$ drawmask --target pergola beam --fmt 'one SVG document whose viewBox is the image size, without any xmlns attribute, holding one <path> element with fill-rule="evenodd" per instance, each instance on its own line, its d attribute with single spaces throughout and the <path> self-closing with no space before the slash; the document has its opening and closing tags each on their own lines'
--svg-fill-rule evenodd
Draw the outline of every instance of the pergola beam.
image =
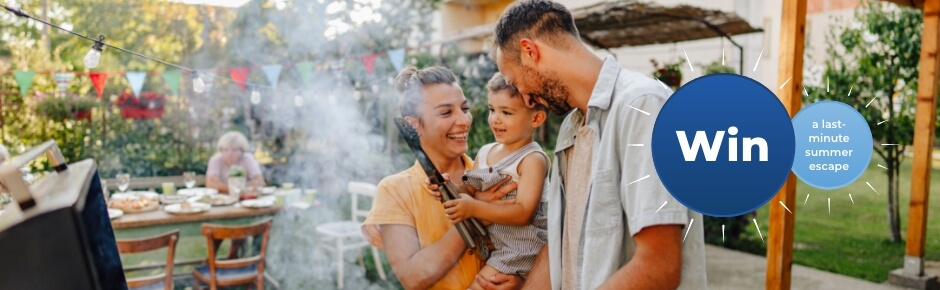
<svg viewBox="0 0 940 290">
<path fill-rule="evenodd" d="M 796 176 L 791 172 L 785 184 L 772 200 L 770 210 L 770 222 L 767 251 L 767 264 L 765 285 L 766 289 L 787 290 L 791 288 L 791 274 L 795 215 L 797 211 L 796 196 Z M 784 105 L 792 118 L 800 110 L 802 102 L 801 90 L 802 80 L 807 0 L 783 0 L 782 5 L 779 62 L 778 79 L 781 84 L 790 79 L 790 83 L 778 91 L 778 97 Z M 782 202 L 787 205 L 792 212 L 790 213 L 781 206 L 772 206 Z"/>
<path fill-rule="evenodd" d="M 940 91 L 938 87 L 938 71 L 940 64 L 937 54 L 940 45 L 940 0 L 926 0 L 919 3 L 923 9 L 923 24 L 914 130 L 911 181 L 911 192 L 906 247 L 903 268 L 890 273 L 889 280 L 894 284 L 922 289 L 937 289 L 937 276 L 925 276 L 923 264 L 927 230 L 927 221 L 932 155 L 935 137 L 937 96 Z"/>
</svg>

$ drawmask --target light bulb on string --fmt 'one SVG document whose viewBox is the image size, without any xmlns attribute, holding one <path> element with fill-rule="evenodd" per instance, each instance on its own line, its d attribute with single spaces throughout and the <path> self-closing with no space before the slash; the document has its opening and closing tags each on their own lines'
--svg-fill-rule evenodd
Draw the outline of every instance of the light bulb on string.
<svg viewBox="0 0 940 290">
<path fill-rule="evenodd" d="M 205 90 L 205 84 L 204 82 L 198 74 L 198 72 L 194 70 L 192 73 L 193 77 L 193 91 L 197 93 L 203 93 Z"/>
<path fill-rule="evenodd" d="M 300 107 L 302 107 L 304 102 L 303 103 L 303 99 L 301 96 L 297 95 L 296 97 L 295 95 L 294 102 L 295 106 L 299 108 Z"/>
<path fill-rule="evenodd" d="M 259 104 L 261 100 L 261 96 L 259 91 L 253 88 L 250 98 L 251 103 L 255 105 Z"/>
<path fill-rule="evenodd" d="M 105 37 L 103 35 L 99 35 L 99 39 L 95 42 L 93 46 L 86 55 L 83 60 L 84 64 L 86 68 L 94 68 L 98 66 L 100 61 L 101 53 L 104 47 L 104 41 Z"/>
</svg>

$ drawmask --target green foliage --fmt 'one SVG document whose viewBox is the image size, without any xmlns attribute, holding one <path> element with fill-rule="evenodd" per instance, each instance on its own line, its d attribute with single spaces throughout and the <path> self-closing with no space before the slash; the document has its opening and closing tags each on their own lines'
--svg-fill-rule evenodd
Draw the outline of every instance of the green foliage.
<svg viewBox="0 0 940 290">
<path fill-rule="evenodd" d="M 234 165 L 232 166 L 231 166 L 227 174 L 228 177 L 243 177 L 247 176 L 246 169 L 239 165 Z"/>
<path fill-rule="evenodd" d="M 75 119 L 77 112 L 86 112 L 86 113 L 98 104 L 96 101 L 85 98 L 77 98 L 70 100 L 65 98 L 51 97 L 46 97 L 37 103 L 36 107 L 36 111 L 38 114 L 56 122 L 61 122 L 68 119 Z"/>
<path fill-rule="evenodd" d="M 922 15 L 920 11 L 877 2 L 867 2 L 854 11 L 856 22 L 832 30 L 827 40 L 829 48 L 822 77 L 806 76 L 806 88 L 809 94 L 806 100 L 810 103 L 822 100 L 833 100 L 843 102 L 857 109 L 867 121 L 876 144 L 901 144 L 898 146 L 875 146 L 874 150 L 885 163 L 888 180 L 888 208 L 891 239 L 896 242 L 901 242 L 898 194 L 900 178 L 898 169 L 904 157 L 903 153 L 913 138 L 919 62 L 920 58 Z"/>
<path fill-rule="evenodd" d="M 721 73 L 728 73 L 733 74 L 737 73 L 735 68 L 721 64 L 721 60 L 716 60 L 703 66 L 704 75 L 716 74 Z"/>
</svg>

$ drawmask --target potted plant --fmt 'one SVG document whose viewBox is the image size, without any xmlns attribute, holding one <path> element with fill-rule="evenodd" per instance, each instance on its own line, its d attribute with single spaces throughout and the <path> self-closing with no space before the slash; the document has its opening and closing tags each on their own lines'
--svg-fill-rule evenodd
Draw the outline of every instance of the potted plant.
<svg viewBox="0 0 940 290">
<path fill-rule="evenodd" d="M 228 178 L 229 194 L 235 196 L 239 196 L 242 189 L 244 189 L 246 185 L 247 179 L 247 174 L 246 169 L 239 165 L 233 165 L 229 170 L 227 174 Z"/>
<path fill-rule="evenodd" d="M 70 103 L 71 111 L 77 120 L 91 120 L 91 110 L 97 105 L 97 101 L 93 99 L 85 98 L 74 98 Z"/>
<path fill-rule="evenodd" d="M 37 113 L 50 119 L 57 122 L 60 122 L 67 119 L 89 120 L 91 116 L 91 109 L 95 106 L 96 102 L 93 100 L 85 98 L 74 98 L 70 99 L 53 97 L 45 97 L 36 106 Z"/>
<path fill-rule="evenodd" d="M 116 103 L 120 108 L 122 117 L 126 119 L 144 119 L 161 118 L 164 112 L 165 96 L 154 92 L 142 92 L 139 97 L 134 96 L 131 92 L 127 91 L 121 94 L 120 94 Z"/>
<path fill-rule="evenodd" d="M 681 59 L 671 63 L 663 63 L 662 67 L 656 59 L 652 59 L 650 60 L 655 70 L 653 73 L 653 76 L 664 83 L 670 87 L 674 90 L 681 86 L 682 77 L 682 73 L 680 69 L 682 63 Z"/>
</svg>

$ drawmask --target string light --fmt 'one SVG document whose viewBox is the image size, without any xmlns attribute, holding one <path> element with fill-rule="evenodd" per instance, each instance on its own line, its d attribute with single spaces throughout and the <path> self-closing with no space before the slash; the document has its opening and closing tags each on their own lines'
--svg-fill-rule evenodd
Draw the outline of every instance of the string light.
<svg viewBox="0 0 940 290">
<path fill-rule="evenodd" d="M 59 26 L 38 18 L 34 17 L 19 9 L 16 9 L 0 3 L 0 6 L 18 17 L 27 18 L 87 40 L 93 41 L 94 45 L 92 49 L 86 56 L 84 60 L 86 67 L 91 68 L 96 67 L 100 58 L 100 53 L 104 47 L 108 47 L 126 53 L 134 55 L 141 58 L 160 63 L 164 65 L 180 69 L 189 72 L 193 73 L 193 90 L 197 93 L 201 93 L 205 91 L 205 83 L 198 75 L 195 69 L 190 68 L 168 62 L 136 52 L 106 43 L 103 36 L 96 39 L 90 37 Z M 243 83 L 227 77 L 210 74 L 208 77 L 220 78 L 229 80 L 235 83 Z M 272 89 L 272 87 L 251 84 L 253 86 Z"/>
<path fill-rule="evenodd" d="M 252 90 L 250 97 L 250 100 L 252 104 L 256 105 L 260 103 L 261 99 L 260 92 L 257 90 Z"/>
<path fill-rule="evenodd" d="M 105 36 L 103 35 L 99 35 L 99 39 L 97 40 L 89 51 L 84 58 L 83 61 L 86 68 L 94 68 L 98 66 L 103 49 Z"/>
<path fill-rule="evenodd" d="M 194 70 L 193 72 L 192 70 L 193 82 L 193 91 L 197 93 L 203 93 L 205 90 L 205 84 L 204 82 L 198 74 L 198 72 Z"/>
</svg>

